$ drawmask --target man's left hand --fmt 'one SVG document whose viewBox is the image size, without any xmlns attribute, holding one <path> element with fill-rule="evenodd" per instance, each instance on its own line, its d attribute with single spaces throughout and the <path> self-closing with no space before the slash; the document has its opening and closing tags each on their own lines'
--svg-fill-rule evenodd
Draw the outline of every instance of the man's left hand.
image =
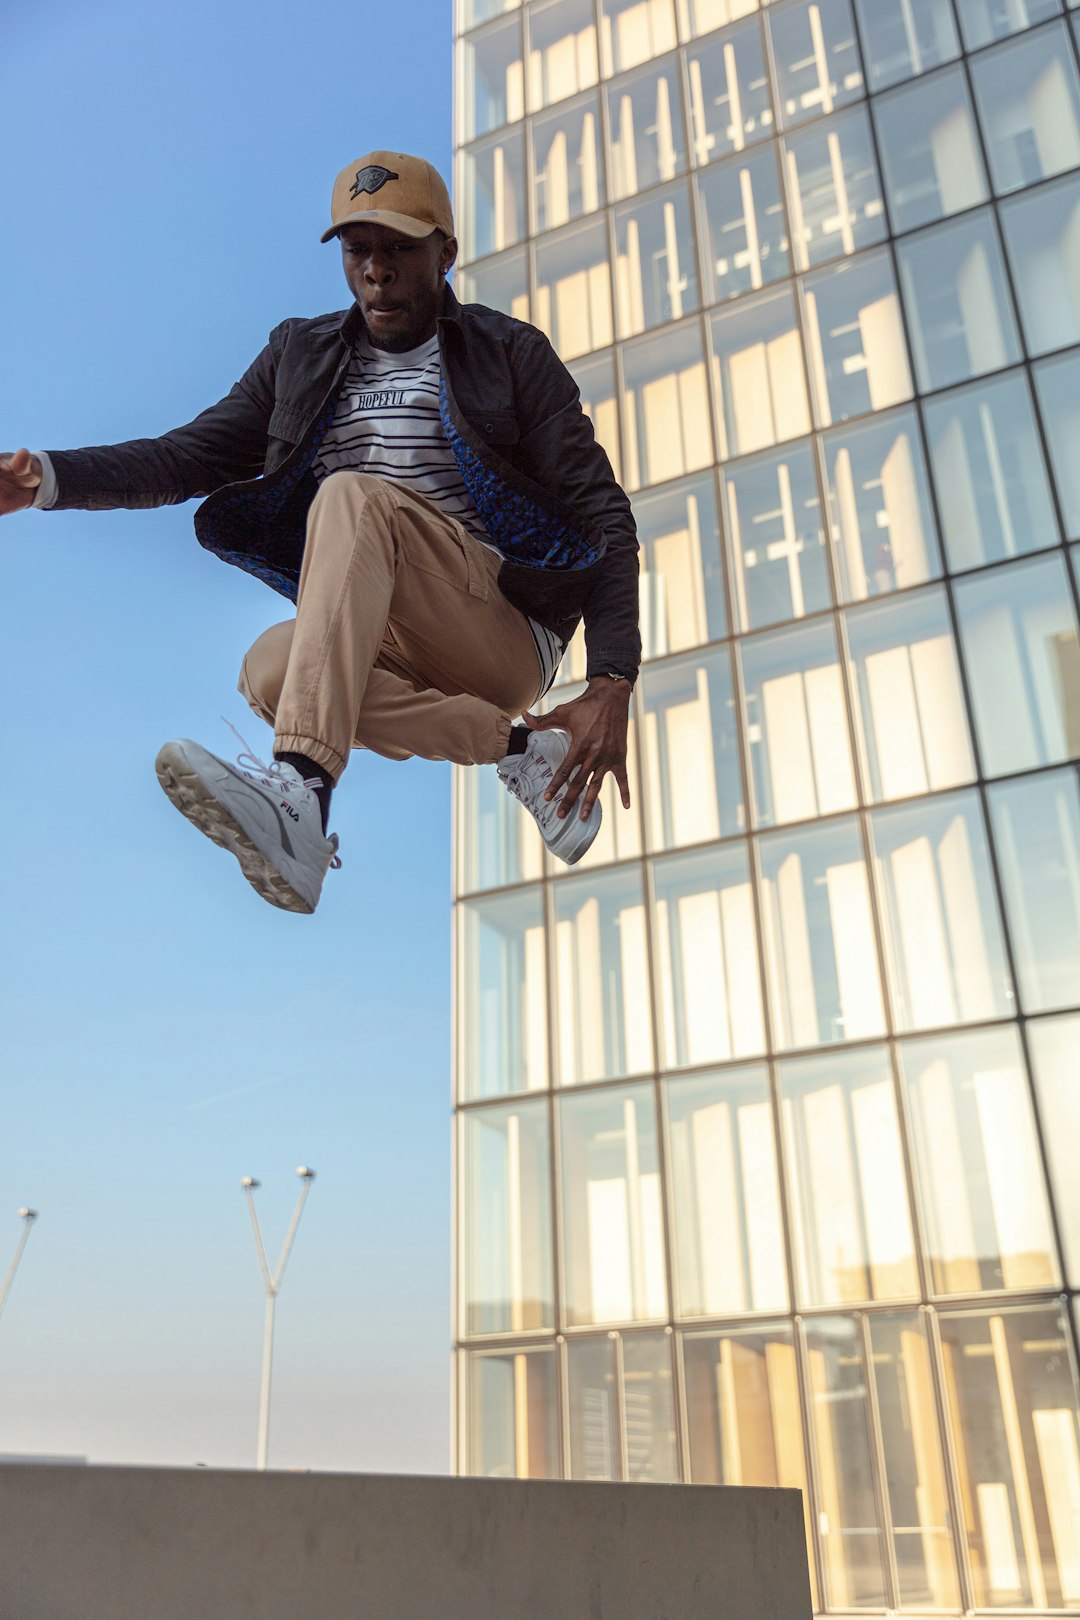
<svg viewBox="0 0 1080 1620">
<path fill-rule="evenodd" d="M 557 812 L 560 818 L 568 815 L 582 793 L 581 817 L 587 819 L 599 794 L 604 777 L 610 772 L 618 783 L 624 809 L 631 806 L 626 766 L 629 702 L 632 688 L 629 681 L 600 675 L 589 681 L 586 691 L 576 699 L 558 706 L 543 716 L 526 713 L 521 717 L 530 729 L 565 729 L 571 737 L 571 746 L 545 795 L 546 800 L 554 799 L 564 784 L 569 784 Z"/>
</svg>

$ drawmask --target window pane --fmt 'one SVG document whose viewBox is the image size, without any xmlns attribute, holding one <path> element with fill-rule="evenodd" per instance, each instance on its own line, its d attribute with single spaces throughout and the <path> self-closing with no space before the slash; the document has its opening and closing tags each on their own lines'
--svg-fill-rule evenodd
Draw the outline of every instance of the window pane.
<svg viewBox="0 0 1080 1620">
<path fill-rule="evenodd" d="M 713 315 L 709 324 L 718 412 L 719 460 L 724 461 L 809 432 L 811 426 L 807 399 L 803 350 L 791 291 L 785 288 Z"/>
<path fill-rule="evenodd" d="M 619 1480 L 622 1476 L 620 1435 L 618 1419 L 616 1350 L 614 1340 L 606 1336 L 602 1339 L 570 1339 L 566 1347 L 570 1439 L 569 1478 L 581 1480 Z"/>
<path fill-rule="evenodd" d="M 1006 202 L 1000 207 L 1006 244 L 1016 284 L 1028 352 L 1034 355 L 1080 342 L 1080 179 L 1072 178 Z"/>
<path fill-rule="evenodd" d="M 885 1464 L 885 1481 L 901 1602 L 911 1606 L 956 1609 L 961 1605 L 953 1545 L 954 1531 L 945 1481 L 931 1367 L 931 1356 L 924 1320 L 915 1313 L 869 1314 L 866 1319 Z"/>
<path fill-rule="evenodd" d="M 692 312 L 699 304 L 690 215 L 690 198 L 684 182 L 645 202 L 626 205 L 615 211 L 616 247 L 615 273 L 620 336 L 626 337 Z"/>
<path fill-rule="evenodd" d="M 865 94 L 849 0 L 796 0 L 790 5 L 770 7 L 767 18 L 772 41 L 780 99 L 780 116 L 787 127 L 818 115 L 828 113 Z"/>
<path fill-rule="evenodd" d="M 572 1339 L 566 1344 L 570 1402 L 571 1478 L 671 1482 L 679 1480 L 671 1365 L 671 1339 L 668 1333 L 639 1333 L 624 1337 L 613 1333 L 602 1340 Z M 622 1434 L 619 1428 L 619 1409 L 623 1416 Z"/>
<path fill-rule="evenodd" d="M 859 107 L 784 140 L 784 157 L 796 266 L 803 270 L 883 240 L 887 231 L 881 190 L 866 111 Z"/>
<path fill-rule="evenodd" d="M 892 1071 L 884 1048 L 875 1048 L 781 1063 L 778 1068 L 799 1300 L 801 1306 L 820 1307 L 871 1299 L 900 1298 L 919 1293 Z"/>
<path fill-rule="evenodd" d="M 789 273 L 787 228 L 782 203 L 775 155 L 771 145 L 705 171 L 698 180 L 703 222 L 702 256 L 705 272 L 706 301 L 712 304 L 762 286 Z"/>
<path fill-rule="evenodd" d="M 957 572 L 1056 544 L 1059 536 L 1027 382 L 1022 372 L 925 403 L 924 415 L 950 567 Z"/>
<path fill-rule="evenodd" d="M 715 497 L 711 477 L 635 498 L 634 509 L 641 549 L 641 624 L 644 658 L 651 659 L 726 636 L 725 598 Z"/>
<path fill-rule="evenodd" d="M 811 1391 L 810 1413 L 820 1492 L 819 1522 L 824 1550 L 823 1581 L 828 1608 L 883 1607 L 886 1602 L 883 1553 L 873 1481 L 868 1392 L 857 1323 L 844 1317 L 814 1319 L 805 1326 Z"/>
<path fill-rule="evenodd" d="M 1028 27 L 1058 13 L 1061 9 L 1059 0 L 957 0 L 966 49 L 973 50 L 994 40 Z"/>
<path fill-rule="evenodd" d="M 507 792 L 495 772 L 455 767 L 453 774 L 460 810 L 456 820 L 456 841 L 458 852 L 458 894 L 538 879 L 542 873 L 543 844 L 534 821 Z"/>
<path fill-rule="evenodd" d="M 532 121 L 532 184 L 530 188 L 535 230 L 539 232 L 559 226 L 599 208 L 605 201 L 604 173 L 600 147 L 600 119 L 597 97 L 590 96 L 570 106 Z"/>
<path fill-rule="evenodd" d="M 461 302 L 480 302 L 522 320 L 529 320 L 528 266 L 524 249 L 517 249 L 501 257 L 487 262 L 476 268 L 458 269 L 455 276 L 455 290 Z"/>
<path fill-rule="evenodd" d="M 977 1606 L 1043 1609 L 1071 1608 L 1080 1603 L 1080 1454 L 1077 1425 L 1077 1391 L 1065 1315 L 1056 1303 L 1044 1307 L 1010 1311 L 941 1313 L 941 1334 L 951 1419 L 961 1473 L 969 1555 Z"/>
<path fill-rule="evenodd" d="M 549 1084 L 546 1027 L 545 954 L 542 895 L 537 887 L 514 893 L 466 903 L 459 907 L 463 963 L 458 979 L 462 999 L 463 1055 L 462 1094 L 469 1099 L 543 1088 Z"/>
<path fill-rule="evenodd" d="M 601 355 L 594 358 L 569 364 L 569 369 L 579 389 L 582 408 L 591 419 L 597 439 L 609 457 L 616 479 L 621 479 L 621 462 L 617 405 L 615 389 L 614 364 L 610 355 Z"/>
<path fill-rule="evenodd" d="M 678 176 L 686 167 L 681 99 L 677 66 L 672 58 L 662 65 L 639 72 L 605 89 L 608 110 L 612 196 L 617 200 Z"/>
<path fill-rule="evenodd" d="M 721 649 L 647 668 L 641 683 L 640 711 L 643 734 L 644 777 L 649 849 L 662 849 L 709 841 L 745 831 L 746 822 L 738 755 L 737 726 L 728 652 Z"/>
<path fill-rule="evenodd" d="M 755 824 L 759 826 L 813 818 L 852 808 L 857 802 L 842 677 L 833 625 L 825 620 L 812 625 L 746 640 L 740 646 L 753 782 Z"/>
<path fill-rule="evenodd" d="M 568 359 L 611 344 L 613 334 L 607 233 L 604 220 L 596 220 L 542 240 L 536 246 L 536 323 L 546 334 L 562 358 Z"/>
<path fill-rule="evenodd" d="M 543 1347 L 511 1351 L 468 1354 L 468 1394 L 467 1472 L 497 1478 L 560 1478 L 554 1348 Z"/>
<path fill-rule="evenodd" d="M 762 838 L 759 845 L 766 955 L 775 1044 L 781 1050 L 881 1036 L 885 1026 L 868 882 L 857 822 L 849 820 L 790 835 Z"/>
<path fill-rule="evenodd" d="M 970 683 L 978 740 L 986 774 L 992 776 L 1028 769 L 1080 755 L 1080 651 L 1074 610 L 1061 555 L 1010 566 L 975 578 L 958 581 L 955 590 L 962 645 Z"/>
<path fill-rule="evenodd" d="M 705 34 L 758 11 L 758 0 L 679 0 L 679 14 L 681 29 L 684 36 Z"/>
<path fill-rule="evenodd" d="M 481 1336 L 499 1332 L 529 1332 L 555 1326 L 551 1215 L 551 1161 L 547 1101 L 536 1101 L 471 1111 L 461 1116 L 464 1139 L 463 1213 L 464 1285 L 465 1334 Z"/>
<path fill-rule="evenodd" d="M 1027 1029 L 1043 1131 L 1069 1282 L 1075 1287 L 1080 1283 L 1080 1182 L 1076 1174 L 1076 1144 L 1080 1139 L 1080 1085 L 1076 1084 L 1080 1068 L 1080 1016 L 1030 1022 Z"/>
<path fill-rule="evenodd" d="M 601 13 L 603 68 L 606 77 L 619 73 L 674 48 L 676 41 L 674 10 L 671 0 L 602 0 Z"/>
<path fill-rule="evenodd" d="M 547 0 L 529 7 L 526 13 L 528 45 L 528 87 L 530 108 L 536 110 L 562 100 L 596 84 L 598 79 L 597 43 L 593 0 Z"/>
<path fill-rule="evenodd" d="M 622 352 L 624 388 L 623 405 L 627 452 L 626 487 L 632 490 L 680 476 L 710 464 L 714 460 L 704 357 L 698 323 L 694 322 L 628 346 Z"/>
<path fill-rule="evenodd" d="M 997 785 L 990 793 L 991 818 L 999 860 L 1023 1008 L 1031 1013 L 1080 1004 L 1080 791 L 1074 770 Z"/>
<path fill-rule="evenodd" d="M 464 31 L 495 16 L 517 8 L 522 0 L 461 0 L 459 30 Z"/>
<path fill-rule="evenodd" d="M 674 1410 L 672 1371 L 672 1334 L 668 1332 L 622 1335 L 624 1420 L 626 1425 L 627 1477 L 628 1481 L 677 1482 L 680 1477 Z"/>
<path fill-rule="evenodd" d="M 653 1069 L 645 913 L 639 872 L 627 870 L 566 880 L 555 891 L 559 1073 L 564 1086 Z"/>
<path fill-rule="evenodd" d="M 1020 347 L 1007 297 L 999 246 L 990 215 L 984 213 L 931 230 L 897 243 L 901 280 L 920 390 L 929 391 L 1010 364 L 1020 358 Z"/>
<path fill-rule="evenodd" d="M 1029 1093 L 1016 1027 L 903 1042 L 899 1049 L 912 1129 L 912 1143 L 934 1292 L 969 1294 L 985 1290 L 1052 1288 L 1059 1282 L 1056 1254 Z"/>
<path fill-rule="evenodd" d="M 889 407 L 911 396 L 912 388 L 899 301 L 889 252 L 884 249 L 809 275 L 802 282 L 808 348 L 816 414 L 821 425 Z"/>
<path fill-rule="evenodd" d="M 842 600 L 859 600 L 915 585 L 939 575 L 942 571 L 917 418 L 912 410 L 903 410 L 866 424 L 827 435 L 823 441 L 835 575 Z"/>
<path fill-rule="evenodd" d="M 902 6 L 881 5 L 880 0 L 855 0 L 871 92 L 930 69 L 957 56 L 960 48 L 949 0 L 913 0 Z"/>
<path fill-rule="evenodd" d="M 845 628 L 855 705 L 856 732 L 867 799 L 874 802 L 929 793 L 974 780 L 976 772 L 968 731 L 957 655 L 944 591 L 936 589 L 847 614 Z"/>
<path fill-rule="evenodd" d="M 564 1292 L 567 1323 L 571 1325 L 668 1317 L 660 1175 L 653 1087 L 646 1085 L 590 1092 L 559 1099 Z"/>
<path fill-rule="evenodd" d="M 887 965 L 896 1027 L 904 1031 L 1011 1015 L 1014 1006 L 990 864 L 987 837 L 977 795 L 966 792 L 872 815 L 871 834 L 883 921 Z"/>
<path fill-rule="evenodd" d="M 693 161 L 700 166 L 769 136 L 774 130 L 768 75 L 757 19 L 689 46 L 687 52 Z"/>
<path fill-rule="evenodd" d="M 831 604 L 824 539 L 813 459 L 809 446 L 791 446 L 783 452 L 728 465 L 722 477 L 737 619 L 741 629 L 751 629 L 812 613 Z"/>
<path fill-rule="evenodd" d="M 900 233 L 985 201 L 987 187 L 964 69 L 953 68 L 874 101 L 874 112 L 894 229 Z"/>
<path fill-rule="evenodd" d="M 1080 353 L 1074 352 L 1054 360 L 1043 362 L 1035 368 L 1036 387 L 1049 449 L 1054 477 L 1069 539 L 1080 537 Z"/>
<path fill-rule="evenodd" d="M 480 144 L 462 153 L 464 181 L 464 205 L 460 211 L 464 221 L 461 243 L 463 258 L 470 260 L 510 247 L 525 235 L 524 136 L 519 132 L 513 132 Z"/>
<path fill-rule="evenodd" d="M 657 862 L 654 867 L 656 943 L 661 1004 L 663 1067 L 673 1068 L 725 1061 L 762 1052 L 765 1044 L 758 969 L 758 941 L 749 866 L 745 845 L 740 844 Z"/>
<path fill-rule="evenodd" d="M 972 77 L 996 192 L 1013 191 L 1080 164 L 1080 84 L 1065 25 L 1061 23 L 977 56 L 972 62 Z"/>
<path fill-rule="evenodd" d="M 521 119 L 524 113 L 524 84 L 520 18 L 515 15 L 463 40 L 460 45 L 462 69 L 459 80 L 459 101 L 460 139 L 467 141 L 509 122 Z"/>
</svg>

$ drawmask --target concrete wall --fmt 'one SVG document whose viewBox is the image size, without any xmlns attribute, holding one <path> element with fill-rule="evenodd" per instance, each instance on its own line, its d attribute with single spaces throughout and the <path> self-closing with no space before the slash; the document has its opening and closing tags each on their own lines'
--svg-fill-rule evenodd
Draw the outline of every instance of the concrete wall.
<svg viewBox="0 0 1080 1620">
<path fill-rule="evenodd" d="M 193 1470 L 34 1467 L 0 1465 L 0 1620 L 707 1620 L 810 1620 L 811 1608 L 800 1496 L 791 1490 L 537 1482 L 397 1476 L 263 1474 Z"/>
</svg>

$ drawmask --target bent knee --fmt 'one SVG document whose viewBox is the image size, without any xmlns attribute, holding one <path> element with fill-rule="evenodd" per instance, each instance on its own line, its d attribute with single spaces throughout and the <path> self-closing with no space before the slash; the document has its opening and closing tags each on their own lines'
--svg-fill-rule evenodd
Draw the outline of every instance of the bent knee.
<svg viewBox="0 0 1080 1620">
<path fill-rule="evenodd" d="M 284 682 L 293 636 L 295 621 L 290 620 L 272 626 L 260 635 L 244 657 L 239 677 L 238 688 L 255 712 L 272 723 Z"/>
</svg>

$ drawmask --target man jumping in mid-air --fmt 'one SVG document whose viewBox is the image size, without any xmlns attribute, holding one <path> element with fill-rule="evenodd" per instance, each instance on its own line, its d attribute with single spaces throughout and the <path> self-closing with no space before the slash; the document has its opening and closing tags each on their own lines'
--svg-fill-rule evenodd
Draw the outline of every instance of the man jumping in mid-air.
<svg viewBox="0 0 1080 1620">
<path fill-rule="evenodd" d="M 423 159 L 379 150 L 351 165 L 336 179 L 326 240 L 340 238 L 345 276 L 355 301 L 347 312 L 283 322 L 231 393 L 188 424 L 158 438 L 75 451 L 0 455 L 0 515 L 28 508 L 140 508 L 206 497 L 194 516 L 200 543 L 296 601 L 296 617 L 262 634 L 243 660 L 239 690 L 275 731 L 272 764 L 243 753 L 234 767 L 191 741 L 170 741 L 158 753 L 157 774 L 171 800 L 200 830 L 235 854 L 248 881 L 273 905 L 312 913 L 338 845 L 327 829 L 330 798 L 353 748 L 467 764 L 495 764 L 506 787 L 531 811 L 551 852 L 572 864 L 588 849 L 600 825 L 599 789 L 610 771 L 629 806 L 626 760 L 628 703 L 641 656 L 637 620 L 637 541 L 630 505 L 592 431 L 572 378 L 541 332 L 489 308 L 459 303 L 445 281 L 457 252 L 450 201 L 441 176 Z M 583 617 L 588 658 L 586 692 L 539 718 L 528 712 L 552 683 L 567 642 Z"/>
</svg>

